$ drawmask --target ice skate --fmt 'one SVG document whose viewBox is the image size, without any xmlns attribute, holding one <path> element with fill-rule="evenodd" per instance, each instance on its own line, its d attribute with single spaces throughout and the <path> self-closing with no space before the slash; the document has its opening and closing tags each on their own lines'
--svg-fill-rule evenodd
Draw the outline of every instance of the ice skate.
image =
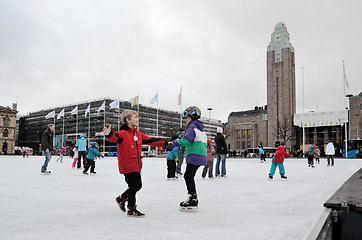
<svg viewBox="0 0 362 240">
<path fill-rule="evenodd" d="M 97 173 L 95 172 L 90 172 L 91 175 L 95 175 Z"/>
<path fill-rule="evenodd" d="M 86 172 L 82 172 L 83 175 L 88 175 L 88 173 Z"/>
<path fill-rule="evenodd" d="M 198 207 L 198 202 L 197 195 L 195 194 L 192 195 L 188 194 L 188 199 L 180 203 L 180 205 L 179 210 L 184 211 L 188 211 L 192 212 L 197 211 Z"/>
<path fill-rule="evenodd" d="M 126 212 L 125 204 L 128 199 L 123 198 L 122 196 L 118 196 L 116 199 L 116 201 L 120 209 L 124 212 Z"/>
<path fill-rule="evenodd" d="M 45 171 L 41 171 L 41 174 L 46 175 L 51 174 L 51 171 L 47 170 L 43 170 Z"/>
<path fill-rule="evenodd" d="M 270 180 L 273 179 L 273 176 L 270 176 L 269 174 L 269 178 Z"/>
<path fill-rule="evenodd" d="M 282 180 L 283 179 L 287 179 L 287 176 L 281 175 Z"/>
<path fill-rule="evenodd" d="M 179 178 L 176 176 L 172 177 L 166 179 L 168 180 L 177 180 Z"/>
<path fill-rule="evenodd" d="M 177 175 L 181 175 L 182 177 L 183 173 L 181 172 L 176 172 Z"/>
<path fill-rule="evenodd" d="M 128 208 L 127 212 L 127 216 L 132 217 L 145 217 L 145 214 L 141 212 L 136 209 L 137 206 L 133 206 L 135 207 Z"/>
</svg>

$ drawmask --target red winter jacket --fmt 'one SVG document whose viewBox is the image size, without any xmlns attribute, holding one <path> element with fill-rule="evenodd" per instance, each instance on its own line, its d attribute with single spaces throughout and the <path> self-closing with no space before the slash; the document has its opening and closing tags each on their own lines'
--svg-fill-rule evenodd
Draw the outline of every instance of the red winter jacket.
<svg viewBox="0 0 362 240">
<path fill-rule="evenodd" d="M 282 163 L 284 162 L 284 158 L 289 156 L 291 155 L 285 152 L 285 148 L 281 146 L 279 146 L 279 148 L 278 146 L 274 155 L 275 159 L 271 161 L 274 162 Z"/>
<path fill-rule="evenodd" d="M 126 125 L 122 125 L 119 132 L 112 132 L 106 136 L 107 140 L 114 143 L 117 143 L 117 153 L 119 170 L 120 174 L 135 172 L 140 172 L 142 168 L 142 163 L 141 156 L 142 144 L 161 147 L 167 144 L 167 142 L 154 138 L 148 136 L 142 133 L 135 128 L 130 128 Z"/>
</svg>

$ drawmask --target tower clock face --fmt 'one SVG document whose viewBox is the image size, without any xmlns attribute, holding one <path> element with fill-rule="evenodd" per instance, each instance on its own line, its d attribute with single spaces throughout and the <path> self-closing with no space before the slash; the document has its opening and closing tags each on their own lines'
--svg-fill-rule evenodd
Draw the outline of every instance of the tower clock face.
<svg viewBox="0 0 362 240">
<path fill-rule="evenodd" d="M 276 34 L 275 33 L 274 38 L 276 41 L 280 41 L 281 37 L 281 35 L 280 34 Z"/>
</svg>

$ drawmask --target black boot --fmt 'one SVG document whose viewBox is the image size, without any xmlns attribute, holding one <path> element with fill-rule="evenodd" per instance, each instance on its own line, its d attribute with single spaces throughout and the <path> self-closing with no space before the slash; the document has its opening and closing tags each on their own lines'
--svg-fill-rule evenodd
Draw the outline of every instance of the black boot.
<svg viewBox="0 0 362 240">
<path fill-rule="evenodd" d="M 116 201 L 118 205 L 123 212 L 126 212 L 125 204 L 128 199 L 121 197 L 123 196 L 118 196 L 116 199 Z"/>
<path fill-rule="evenodd" d="M 287 176 L 281 175 L 282 180 L 283 179 L 287 179 Z"/>
<path fill-rule="evenodd" d="M 145 215 L 145 214 L 141 212 L 136 209 L 137 206 L 136 205 L 133 207 L 128 207 L 127 214 L 127 216 L 140 217 L 144 217 Z"/>
<path fill-rule="evenodd" d="M 196 211 L 198 208 L 198 203 L 197 194 L 191 194 L 193 195 L 188 194 L 188 199 L 180 203 L 180 210 L 189 211 Z"/>
</svg>

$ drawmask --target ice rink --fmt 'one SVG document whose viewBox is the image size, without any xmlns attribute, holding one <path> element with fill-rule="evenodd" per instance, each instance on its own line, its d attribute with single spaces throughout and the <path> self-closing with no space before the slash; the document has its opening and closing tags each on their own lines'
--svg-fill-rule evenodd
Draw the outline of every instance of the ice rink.
<svg viewBox="0 0 362 240">
<path fill-rule="evenodd" d="M 180 202 L 186 199 L 187 194 L 183 177 L 175 181 L 166 180 L 166 160 L 157 158 L 144 158 L 143 177 L 143 187 L 137 195 L 138 209 L 146 214 L 145 218 L 128 217 L 118 207 L 114 198 L 126 189 L 123 175 L 118 174 L 117 158 L 105 158 L 96 161 L 96 176 L 83 176 L 81 170 L 71 168 L 72 159 L 65 157 L 63 163 L 56 162 L 57 156 L 52 157 L 49 167 L 52 175 L 40 175 L 40 168 L 44 161 L 43 157 L 0 156 L 0 238 L 6 240 L 55 239 L 106 239 L 163 239 L 167 240 L 188 239 L 224 239 L 289 240 L 304 239 L 323 210 L 323 203 L 353 174 L 362 167 L 362 160 L 336 159 L 334 167 L 326 167 L 326 159 L 321 159 L 321 164 L 312 169 L 308 167 L 306 159 L 286 159 L 285 164 L 287 180 L 281 180 L 277 170 L 273 180 L 267 179 L 271 161 L 260 163 L 258 159 L 227 159 L 227 178 L 201 179 L 202 168 L 198 170 L 196 179 L 199 201 L 199 212 L 181 212 L 178 208 Z"/>
</svg>

